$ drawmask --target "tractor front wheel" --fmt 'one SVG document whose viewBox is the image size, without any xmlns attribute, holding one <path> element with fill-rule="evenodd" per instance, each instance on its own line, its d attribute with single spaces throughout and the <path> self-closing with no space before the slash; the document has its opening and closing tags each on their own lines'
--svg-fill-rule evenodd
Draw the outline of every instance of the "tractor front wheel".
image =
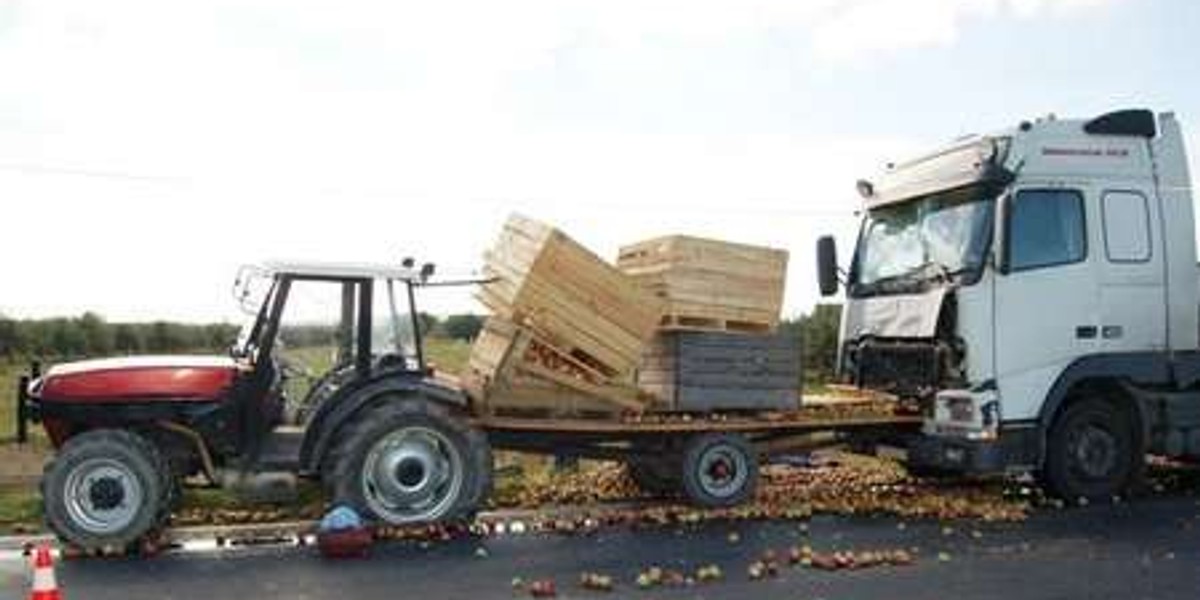
<svg viewBox="0 0 1200 600">
<path fill-rule="evenodd" d="M 122 550 L 163 525 L 169 515 L 176 490 L 167 460 L 153 443 L 134 432 L 116 429 L 99 429 L 86 432 L 69 439 L 45 468 L 41 486 L 46 521 L 51 529 L 64 540 L 86 550 L 109 549 Z"/>
</svg>

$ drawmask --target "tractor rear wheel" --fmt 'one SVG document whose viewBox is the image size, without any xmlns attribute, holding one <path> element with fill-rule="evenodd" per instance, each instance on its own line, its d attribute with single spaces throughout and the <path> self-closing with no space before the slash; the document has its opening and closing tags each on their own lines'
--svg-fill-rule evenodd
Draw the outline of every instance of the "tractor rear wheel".
<svg viewBox="0 0 1200 600">
<path fill-rule="evenodd" d="M 145 438 L 131 431 L 114 429 L 99 429 L 83 433 L 69 439 L 45 468 L 41 484 L 45 515 L 49 527 L 62 539 L 85 550 L 104 549 L 122 550 L 164 525 L 175 499 L 176 489 L 168 462 L 156 446 Z"/>
<path fill-rule="evenodd" d="M 332 483 L 335 503 L 347 505 L 372 520 L 393 525 L 454 520 L 470 517 L 478 510 L 490 492 L 492 477 L 492 455 L 486 436 L 450 413 L 445 407 L 418 397 L 398 397 L 385 400 L 362 412 L 350 423 L 330 462 L 332 471 L 326 479 Z"/>
</svg>

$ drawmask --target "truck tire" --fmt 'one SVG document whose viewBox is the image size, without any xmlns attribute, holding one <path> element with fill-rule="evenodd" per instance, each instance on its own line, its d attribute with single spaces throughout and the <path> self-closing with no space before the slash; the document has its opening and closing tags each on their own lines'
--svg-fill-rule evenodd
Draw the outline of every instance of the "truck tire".
<svg viewBox="0 0 1200 600">
<path fill-rule="evenodd" d="M 680 456 L 633 456 L 626 459 L 627 472 L 639 488 L 650 495 L 659 496 L 671 496 L 679 493 L 682 485 L 681 477 L 682 469 Z"/>
<path fill-rule="evenodd" d="M 45 468 L 40 486 L 46 521 L 51 530 L 64 540 L 85 550 L 122 550 L 161 528 L 169 516 L 177 490 L 168 462 L 156 446 L 140 435 L 131 431 L 114 429 L 98 429 L 83 433 L 69 439 Z"/>
<path fill-rule="evenodd" d="M 332 471 L 325 479 L 331 483 L 335 503 L 349 506 L 371 520 L 392 525 L 465 519 L 474 515 L 492 489 L 492 455 L 486 436 L 449 412 L 445 407 L 419 397 L 394 397 L 382 401 L 364 410 L 350 422 L 329 463 Z"/>
<path fill-rule="evenodd" d="M 1144 453 L 1136 446 L 1136 432 L 1127 412 L 1110 401 L 1090 400 L 1072 404 L 1056 419 L 1049 432 L 1045 464 L 1040 479 L 1050 493 L 1066 500 L 1108 500 L 1134 486 L 1145 460 Z"/>
<path fill-rule="evenodd" d="M 751 498 L 756 488 L 759 470 L 758 457 L 752 445 L 743 435 L 731 433 L 705 433 L 694 436 L 686 442 L 682 463 L 682 485 L 684 493 L 692 503 L 704 508 L 723 508 L 737 505 Z"/>
</svg>

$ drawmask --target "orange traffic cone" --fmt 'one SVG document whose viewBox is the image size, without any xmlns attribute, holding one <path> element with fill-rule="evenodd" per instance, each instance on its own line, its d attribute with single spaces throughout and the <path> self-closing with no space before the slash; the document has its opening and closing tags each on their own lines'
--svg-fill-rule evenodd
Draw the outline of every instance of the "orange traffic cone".
<svg viewBox="0 0 1200 600">
<path fill-rule="evenodd" d="M 30 600 L 62 600 L 63 597 L 59 590 L 56 581 L 52 556 L 48 545 L 42 544 L 36 550 L 35 557 L 33 563 L 33 581 Z"/>
</svg>

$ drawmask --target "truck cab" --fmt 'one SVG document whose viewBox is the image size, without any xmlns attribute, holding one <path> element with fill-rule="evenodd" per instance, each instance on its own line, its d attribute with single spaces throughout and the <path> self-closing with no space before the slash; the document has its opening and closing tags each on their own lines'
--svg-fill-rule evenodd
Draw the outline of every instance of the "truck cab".
<svg viewBox="0 0 1200 600">
<path fill-rule="evenodd" d="M 1198 339 L 1198 280 L 1190 182 L 1179 124 L 1172 113 L 1123 110 L 1088 119 L 1040 118 L 994 134 L 967 137 L 926 156 L 891 166 L 879 177 L 857 183 L 865 208 L 856 247 L 844 278 L 846 297 L 840 331 L 839 372 L 853 383 L 916 400 L 924 412 L 923 432 L 910 448 L 910 463 L 918 469 L 963 472 L 1033 471 L 1054 492 L 1071 497 L 1110 497 L 1137 483 L 1146 452 L 1200 456 L 1200 429 L 1193 414 L 1200 410 Z M 838 290 L 836 254 L 831 237 L 817 242 L 822 293 Z"/>
</svg>

